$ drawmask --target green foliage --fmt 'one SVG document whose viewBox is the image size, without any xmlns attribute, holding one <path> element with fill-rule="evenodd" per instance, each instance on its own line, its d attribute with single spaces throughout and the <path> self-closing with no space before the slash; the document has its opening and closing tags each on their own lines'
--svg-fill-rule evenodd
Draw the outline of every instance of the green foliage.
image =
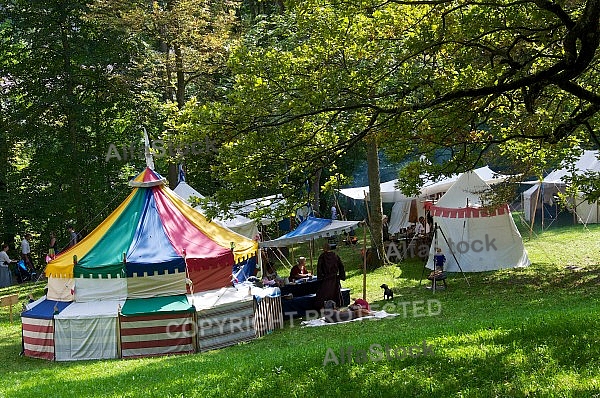
<svg viewBox="0 0 600 398">
<path fill-rule="evenodd" d="M 65 229 L 67 223 L 74 223 L 77 230 L 88 233 L 114 208 L 130 189 L 124 183 L 141 170 L 144 163 L 142 129 L 146 129 L 152 139 L 164 139 L 177 144 L 166 118 L 174 114 L 171 103 L 184 103 L 185 96 L 214 97 L 227 53 L 224 43 L 229 39 L 235 19 L 236 2 L 185 1 L 145 4 L 117 1 L 33 2 L 14 0 L 2 5 L 7 18 L 2 25 L 4 46 L 0 58 L 3 91 L 8 91 L 2 102 L 2 142 L 8 143 L 0 158 L 3 177 L 0 202 L 1 230 L 9 242 L 26 230 L 34 232 L 34 250 L 41 261 L 45 253 L 46 237 L 51 230 L 57 233 L 60 247 L 68 242 Z M 166 157 L 156 160 L 157 169 L 164 174 L 172 161 Z M 207 164 L 200 164 L 200 169 L 208 170 Z"/>
<path fill-rule="evenodd" d="M 122 148 L 141 139 L 138 116 L 134 110 L 142 103 L 151 104 L 151 98 L 136 94 L 130 71 L 131 57 L 137 51 L 124 32 L 112 26 L 102 25 L 89 14 L 88 2 L 31 2 L 11 1 L 6 4 L 5 10 L 10 21 L 7 30 L 12 43 L 23 48 L 19 58 L 5 68 L 5 76 L 9 84 L 6 120 L 11 128 L 5 131 L 8 144 L 8 158 L 3 161 L 3 166 L 13 171 L 6 174 L 11 178 L 7 191 L 11 199 L 3 204 L 3 211 L 13 217 L 3 217 L 4 231 L 21 235 L 27 230 L 42 234 L 41 240 L 34 240 L 34 250 L 38 261 L 44 258 L 48 231 L 56 231 L 60 247 L 67 243 L 66 224 L 73 223 L 77 230 L 90 231 L 107 213 L 106 204 L 123 197 L 123 183 L 130 176 L 121 174 L 125 162 L 105 160 L 110 143 Z"/>
<path fill-rule="evenodd" d="M 406 193 L 413 193 L 423 178 L 451 174 L 490 162 L 521 176 L 539 175 L 558 161 L 598 142 L 594 127 L 600 99 L 596 91 L 598 77 L 596 73 L 598 38 L 584 35 L 585 30 L 596 32 L 600 7 L 594 2 L 451 2 L 342 2 L 305 1 L 288 3 L 284 13 L 260 17 L 233 52 L 229 65 L 233 74 L 227 101 L 206 105 L 194 110 L 207 134 L 217 136 L 222 146 L 214 171 L 223 181 L 217 197 L 228 203 L 251 191 L 280 192 L 297 198 L 298 185 L 336 162 L 345 151 L 369 136 L 376 136 L 378 144 L 396 160 L 416 159 L 402 177 Z"/>
</svg>

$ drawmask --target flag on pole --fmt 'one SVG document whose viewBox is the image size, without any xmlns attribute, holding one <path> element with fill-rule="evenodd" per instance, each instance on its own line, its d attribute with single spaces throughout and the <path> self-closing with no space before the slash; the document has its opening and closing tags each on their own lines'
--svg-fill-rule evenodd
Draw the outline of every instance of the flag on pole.
<svg viewBox="0 0 600 398">
<path fill-rule="evenodd" d="M 178 166 L 178 182 L 185 182 L 185 174 L 182 163 L 181 165 L 180 163 Z"/>
<path fill-rule="evenodd" d="M 150 143 L 148 135 L 146 130 L 143 126 L 144 138 L 144 151 L 146 163 L 147 167 L 151 169 L 153 171 L 155 167 L 152 154 L 150 151 Z"/>
</svg>

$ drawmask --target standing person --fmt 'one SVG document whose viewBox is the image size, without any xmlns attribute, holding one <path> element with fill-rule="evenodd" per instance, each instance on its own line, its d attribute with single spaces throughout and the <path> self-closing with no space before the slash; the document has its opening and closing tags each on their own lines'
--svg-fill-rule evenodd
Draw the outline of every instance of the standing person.
<svg viewBox="0 0 600 398">
<path fill-rule="evenodd" d="M 57 246 L 56 248 L 57 242 L 54 232 L 51 232 L 50 235 L 50 239 L 49 244 L 48 257 L 49 255 L 50 259 L 54 259 L 56 255 L 57 251 Z"/>
<path fill-rule="evenodd" d="M 439 272 L 443 271 L 444 267 L 444 263 L 446 262 L 446 258 L 444 254 L 442 253 L 442 249 L 438 247 L 434 256 L 434 271 L 439 271 Z"/>
<path fill-rule="evenodd" d="M 32 261 L 31 258 L 31 254 L 30 241 L 32 237 L 30 233 L 26 233 L 21 243 L 21 257 L 25 263 L 28 269 L 32 269 L 33 267 Z"/>
<path fill-rule="evenodd" d="M 70 237 L 70 239 L 68 247 L 72 247 L 76 245 L 78 240 L 78 236 L 76 232 L 74 231 L 74 227 L 71 225 L 68 226 L 68 230 Z"/>
<path fill-rule="evenodd" d="M 8 244 L 3 244 L 0 253 L 0 288 L 10 286 L 12 285 L 12 280 L 11 273 L 8 265 L 12 262 L 16 262 L 16 260 L 11 260 L 6 252 L 10 249 Z"/>
<path fill-rule="evenodd" d="M 346 276 L 344 266 L 339 256 L 331 251 L 328 241 L 323 246 L 323 253 L 319 256 L 317 264 L 317 279 L 322 281 L 315 298 L 315 307 L 320 310 L 324 308 L 324 301 L 333 300 L 339 308 L 342 302 L 341 297 L 341 287 L 340 280 L 345 280 Z"/>
<path fill-rule="evenodd" d="M 388 219 L 387 215 L 384 214 L 382 217 L 382 226 L 383 240 L 384 242 L 388 242 L 390 241 L 389 228 Z"/>
</svg>

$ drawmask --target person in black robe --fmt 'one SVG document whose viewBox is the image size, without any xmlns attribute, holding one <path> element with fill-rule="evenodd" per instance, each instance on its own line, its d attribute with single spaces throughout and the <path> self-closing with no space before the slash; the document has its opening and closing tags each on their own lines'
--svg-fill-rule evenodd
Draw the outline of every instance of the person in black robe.
<svg viewBox="0 0 600 398">
<path fill-rule="evenodd" d="M 344 266 L 339 256 L 334 252 L 330 250 L 329 242 L 325 242 L 323 249 L 323 253 L 319 256 L 317 264 L 317 279 L 321 280 L 321 285 L 316 293 L 315 302 L 315 307 L 320 311 L 324 306 L 325 301 L 331 300 L 335 302 L 338 308 L 342 304 L 340 288 L 341 289 L 340 280 L 345 280 L 346 276 Z"/>
</svg>

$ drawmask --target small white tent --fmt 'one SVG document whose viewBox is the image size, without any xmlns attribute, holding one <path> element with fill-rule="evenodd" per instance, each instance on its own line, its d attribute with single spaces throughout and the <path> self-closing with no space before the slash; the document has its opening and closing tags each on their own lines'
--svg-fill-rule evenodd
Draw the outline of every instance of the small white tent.
<svg viewBox="0 0 600 398">
<path fill-rule="evenodd" d="M 572 169 L 576 175 L 581 175 L 589 171 L 600 172 L 600 160 L 598 159 L 599 151 L 593 151 L 584 151 L 573 167 L 564 167 L 553 171 L 548 174 L 541 183 L 537 182 L 522 194 L 522 200 L 525 220 L 531 221 L 536 209 L 542 209 L 545 204 L 553 205 L 558 192 L 565 192 L 567 184 L 563 178 L 571 175 Z M 578 223 L 599 223 L 600 220 L 598 212 L 599 202 L 588 203 L 581 194 L 579 195 L 570 202 L 570 210 L 574 212 Z"/>
<path fill-rule="evenodd" d="M 433 269 L 433 257 L 436 247 L 441 248 L 447 260 L 445 269 L 450 272 L 459 272 L 461 268 L 465 272 L 478 272 L 517 267 L 528 266 L 530 262 L 523 244 L 522 238 L 517 229 L 507 204 L 490 212 L 484 209 L 480 196 L 483 192 L 489 190 L 490 186 L 472 170 L 462 174 L 454 184 L 431 209 L 434 221 L 439 227 L 435 232 L 427 264 L 428 268 Z"/>
<path fill-rule="evenodd" d="M 258 234 L 258 228 L 255 221 L 241 215 L 234 215 L 233 218 L 226 219 L 216 218 L 214 219 L 220 224 L 239 234 L 244 236 L 250 239 L 254 239 Z M 201 199 L 205 197 L 184 181 L 180 181 L 174 190 L 174 192 L 187 202 L 193 197 Z M 200 206 L 194 206 L 195 210 L 202 212 Z"/>
</svg>

